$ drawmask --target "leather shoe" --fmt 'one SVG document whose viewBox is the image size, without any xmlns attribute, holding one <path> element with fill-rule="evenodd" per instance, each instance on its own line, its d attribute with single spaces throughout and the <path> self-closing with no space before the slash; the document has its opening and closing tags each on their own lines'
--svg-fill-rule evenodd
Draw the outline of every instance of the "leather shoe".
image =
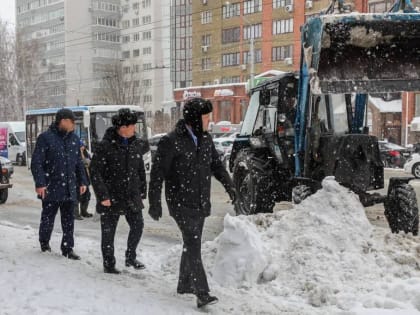
<svg viewBox="0 0 420 315">
<path fill-rule="evenodd" d="M 119 274 L 122 272 L 120 271 L 119 270 L 114 267 L 116 266 L 110 266 L 108 267 L 104 266 L 104 273 L 115 274 Z"/>
<path fill-rule="evenodd" d="M 72 249 L 71 251 L 67 252 L 68 253 L 64 252 L 62 254 L 63 256 L 69 258 L 67 259 L 76 260 L 81 260 L 81 257 L 76 254 Z"/>
<path fill-rule="evenodd" d="M 89 218 L 93 216 L 91 213 L 84 213 L 83 212 L 82 217 Z"/>
<path fill-rule="evenodd" d="M 206 305 L 209 305 L 214 304 L 218 302 L 218 298 L 214 296 L 208 295 L 210 294 L 206 294 L 204 295 L 198 295 L 197 298 L 197 307 L 200 308 Z"/>
<path fill-rule="evenodd" d="M 75 215 L 74 219 L 77 220 L 83 220 L 83 217 L 79 215 Z"/>
<path fill-rule="evenodd" d="M 49 244 L 50 243 L 42 243 L 40 244 L 41 248 L 41 251 L 44 252 L 51 252 L 51 248 Z"/>
<path fill-rule="evenodd" d="M 131 266 L 135 268 L 133 269 L 145 269 L 145 265 L 136 259 L 126 259 L 125 263 L 126 267 L 130 267 Z"/>
</svg>

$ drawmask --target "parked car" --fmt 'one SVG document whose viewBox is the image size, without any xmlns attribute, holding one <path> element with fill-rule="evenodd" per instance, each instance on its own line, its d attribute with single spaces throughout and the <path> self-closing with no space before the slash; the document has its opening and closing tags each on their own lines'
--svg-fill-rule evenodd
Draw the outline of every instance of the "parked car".
<svg viewBox="0 0 420 315">
<path fill-rule="evenodd" d="M 166 133 L 159 133 L 161 134 L 157 134 L 148 139 L 151 154 L 152 162 L 155 155 L 157 148 L 157 146 L 160 140 Z"/>
<path fill-rule="evenodd" d="M 410 150 L 394 143 L 389 142 L 385 141 L 379 141 L 379 148 L 381 156 L 382 161 L 385 167 L 392 168 L 402 168 L 409 157 L 410 159 L 411 154 Z"/>
<path fill-rule="evenodd" d="M 406 162 L 404 165 L 404 171 L 407 173 L 411 174 L 417 178 L 420 178 L 420 154 L 416 153 L 414 153 Z"/>
<path fill-rule="evenodd" d="M 2 156 L 0 156 L 0 160 L 2 167 L 7 169 L 8 171 L 9 176 L 11 177 L 11 176 L 14 172 L 14 168 L 11 160 Z"/>
<path fill-rule="evenodd" d="M 0 204 L 2 204 L 6 202 L 8 197 L 8 189 L 13 187 L 11 183 L 10 185 L 10 176 L 7 168 L 3 166 L 3 161 L 4 160 L 0 159 Z"/>
<path fill-rule="evenodd" d="M 227 167 L 228 160 L 229 160 L 234 140 L 234 138 L 228 137 L 222 137 L 218 138 L 214 138 L 213 141 L 215 145 L 216 149 L 219 153 L 221 159 L 225 167 Z"/>
</svg>

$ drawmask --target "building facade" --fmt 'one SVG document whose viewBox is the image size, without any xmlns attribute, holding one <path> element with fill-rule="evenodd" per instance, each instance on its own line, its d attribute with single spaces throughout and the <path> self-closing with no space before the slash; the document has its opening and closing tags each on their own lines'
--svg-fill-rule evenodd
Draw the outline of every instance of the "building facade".
<svg viewBox="0 0 420 315">
<path fill-rule="evenodd" d="M 104 75 L 104 65 L 111 63 L 120 58 L 120 21 L 121 17 L 120 0 L 16 0 L 16 25 L 17 31 L 24 40 L 37 40 L 39 50 L 37 55 L 39 66 L 39 84 L 36 91 L 39 95 L 37 104 L 30 104 L 29 107 L 36 108 L 82 104 L 93 104 L 101 102 L 100 83 Z"/>
</svg>

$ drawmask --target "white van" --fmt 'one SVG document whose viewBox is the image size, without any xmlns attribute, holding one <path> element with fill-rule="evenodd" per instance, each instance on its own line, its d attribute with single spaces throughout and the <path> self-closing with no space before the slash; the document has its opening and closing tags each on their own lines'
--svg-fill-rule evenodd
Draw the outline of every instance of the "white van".
<svg viewBox="0 0 420 315">
<path fill-rule="evenodd" d="M 7 134 L 6 138 L 7 142 L 7 149 L 1 153 L 6 157 L 14 163 L 21 165 L 26 165 L 26 152 L 25 129 L 25 121 L 14 121 L 12 122 L 0 122 L 0 129 L 7 130 Z"/>
</svg>

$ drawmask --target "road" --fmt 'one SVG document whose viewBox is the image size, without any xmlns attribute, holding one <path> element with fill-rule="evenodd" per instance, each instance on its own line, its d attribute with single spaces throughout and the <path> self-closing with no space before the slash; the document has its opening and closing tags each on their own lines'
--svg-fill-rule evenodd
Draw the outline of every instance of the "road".
<svg viewBox="0 0 420 315">
<path fill-rule="evenodd" d="M 30 173 L 26 167 L 21 167 L 15 166 L 15 173 L 12 178 L 13 188 L 9 190 L 9 198 L 7 202 L 0 206 L 0 221 L 7 221 L 24 226 L 29 226 L 38 230 L 41 208 L 41 203 L 35 196 L 33 181 Z M 213 179 L 212 184 L 212 214 L 206 221 L 203 238 L 205 240 L 212 240 L 223 230 L 223 219 L 226 213 L 234 215 L 233 207 L 230 203 L 222 185 L 217 180 Z M 168 214 L 166 206 L 166 202 L 163 201 L 163 217 L 157 222 L 152 220 L 144 210 L 145 227 L 143 237 L 146 243 L 148 239 L 160 239 L 168 243 L 180 243 L 180 235 L 174 221 Z M 75 222 L 75 232 L 76 236 L 83 236 L 100 240 L 100 229 L 99 216 L 95 215 L 94 217 Z M 365 209 L 368 217 L 373 224 L 378 226 L 387 227 L 387 224 L 383 214 L 383 205 L 379 204 Z M 117 237 L 121 243 L 125 242 L 128 230 L 128 226 L 124 219 L 121 219 L 118 228 Z M 385 183 L 387 183 L 390 177 L 401 176 L 408 176 L 401 170 L 385 169 Z M 276 205 L 275 212 L 293 207 L 290 203 L 284 202 Z M 418 196 L 420 196 L 420 181 L 415 181 L 411 183 L 415 189 Z M 89 209 L 90 212 L 94 213 L 95 200 L 92 200 Z M 60 227 L 59 216 L 57 216 L 56 223 L 56 230 Z M 387 187 L 379 192 L 386 194 Z M 145 204 L 147 210 L 148 207 L 147 200 Z"/>
</svg>

